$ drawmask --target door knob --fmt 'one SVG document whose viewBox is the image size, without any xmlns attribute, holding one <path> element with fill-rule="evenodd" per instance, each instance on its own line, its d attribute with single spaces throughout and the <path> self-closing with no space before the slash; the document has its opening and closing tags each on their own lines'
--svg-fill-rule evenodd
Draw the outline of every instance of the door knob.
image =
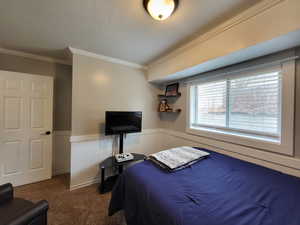
<svg viewBox="0 0 300 225">
<path fill-rule="evenodd" d="M 39 134 L 42 135 L 50 135 L 51 133 L 51 131 L 46 131 L 46 132 Z"/>
</svg>

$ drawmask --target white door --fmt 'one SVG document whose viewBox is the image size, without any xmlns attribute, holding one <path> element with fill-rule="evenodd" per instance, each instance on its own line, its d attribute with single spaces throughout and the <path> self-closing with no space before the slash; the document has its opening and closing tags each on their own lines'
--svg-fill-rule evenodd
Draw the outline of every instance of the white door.
<svg viewBox="0 0 300 225">
<path fill-rule="evenodd" d="M 0 184 L 11 182 L 15 186 L 31 183 L 51 178 L 52 172 L 52 123 L 53 101 L 53 78 L 49 77 L 12 72 L 4 71 L 0 71 Z"/>
</svg>

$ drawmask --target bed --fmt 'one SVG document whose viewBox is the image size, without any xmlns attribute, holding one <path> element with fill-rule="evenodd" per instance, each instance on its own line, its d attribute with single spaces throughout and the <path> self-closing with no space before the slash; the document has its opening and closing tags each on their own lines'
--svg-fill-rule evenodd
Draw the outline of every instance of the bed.
<svg viewBox="0 0 300 225">
<path fill-rule="evenodd" d="M 129 168 L 122 174 L 113 190 L 109 210 L 109 216 L 123 209 L 127 225 L 300 225 L 300 179 L 279 172 L 204 149 L 210 153 L 209 157 L 194 164 L 185 169 L 171 173 L 163 170 L 149 161 L 139 163 Z"/>
</svg>

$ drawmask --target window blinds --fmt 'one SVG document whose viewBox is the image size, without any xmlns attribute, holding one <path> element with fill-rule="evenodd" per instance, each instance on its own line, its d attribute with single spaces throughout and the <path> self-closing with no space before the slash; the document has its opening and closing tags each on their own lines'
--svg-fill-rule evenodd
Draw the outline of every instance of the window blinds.
<svg viewBox="0 0 300 225">
<path fill-rule="evenodd" d="M 234 79 L 229 81 L 229 104 L 228 108 L 229 114 L 229 128 L 264 133 L 277 136 L 279 135 L 280 115 L 280 102 L 281 78 L 279 72 L 272 73 L 262 74 L 244 78 Z"/>
<path fill-rule="evenodd" d="M 207 83 L 200 85 L 198 85 L 197 90 L 197 96 L 196 96 L 198 112 L 196 116 L 197 124 L 208 125 L 206 126 L 211 126 L 226 127 L 226 81 L 218 81 L 216 82 Z"/>
<path fill-rule="evenodd" d="M 198 126 L 203 126 L 227 129 L 248 133 L 261 134 L 279 137 L 280 136 L 281 100 L 281 71 L 273 71 L 247 76 L 228 76 L 222 80 L 205 83 L 201 83 L 195 86 L 195 119 L 193 125 Z"/>
</svg>

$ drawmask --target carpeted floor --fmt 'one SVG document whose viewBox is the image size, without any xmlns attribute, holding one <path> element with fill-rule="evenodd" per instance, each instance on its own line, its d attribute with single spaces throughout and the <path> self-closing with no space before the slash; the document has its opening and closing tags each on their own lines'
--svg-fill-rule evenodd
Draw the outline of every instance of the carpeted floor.
<svg viewBox="0 0 300 225">
<path fill-rule="evenodd" d="M 122 218 L 121 214 L 110 217 L 106 216 L 110 198 L 110 194 L 100 195 L 97 189 L 97 184 L 70 192 L 68 189 L 68 181 L 69 179 L 67 175 L 62 175 L 53 178 L 53 179 L 37 183 L 23 186 L 15 188 L 15 196 L 27 199 L 35 202 L 40 200 L 45 199 L 49 202 L 50 209 L 48 213 L 48 224 L 51 225 L 121 225 Z"/>
</svg>

